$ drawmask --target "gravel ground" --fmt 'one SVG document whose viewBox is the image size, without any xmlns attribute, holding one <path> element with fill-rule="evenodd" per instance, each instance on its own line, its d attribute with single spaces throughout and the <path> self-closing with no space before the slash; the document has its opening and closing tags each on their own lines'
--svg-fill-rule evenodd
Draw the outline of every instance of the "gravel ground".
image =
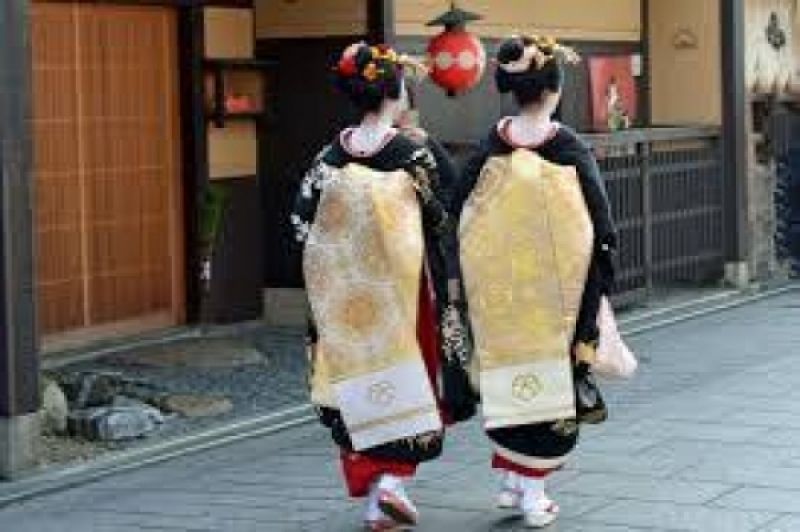
<svg viewBox="0 0 800 532">
<path fill-rule="evenodd" d="M 103 356 L 97 360 L 66 365 L 53 372 L 57 374 L 88 372 L 119 372 L 127 378 L 140 379 L 157 385 L 158 389 L 171 394 L 190 394 L 228 397 L 234 405 L 228 414 L 205 418 L 186 418 L 172 415 L 158 431 L 140 439 L 125 442 L 109 443 L 90 442 L 55 436 L 42 436 L 41 467 L 85 461 L 104 453 L 119 450 L 126 450 L 226 424 L 239 419 L 244 419 L 297 405 L 308 400 L 305 381 L 306 363 L 302 340 L 299 335 L 279 334 L 263 329 L 228 337 L 198 338 L 173 342 L 163 345 L 136 349 Z"/>
</svg>

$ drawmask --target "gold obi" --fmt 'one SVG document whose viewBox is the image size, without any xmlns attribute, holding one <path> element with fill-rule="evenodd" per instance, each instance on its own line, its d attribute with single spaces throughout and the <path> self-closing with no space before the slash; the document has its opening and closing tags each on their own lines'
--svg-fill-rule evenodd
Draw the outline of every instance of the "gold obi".
<svg viewBox="0 0 800 532">
<path fill-rule="evenodd" d="M 419 290 L 423 263 L 424 243 L 420 208 L 411 179 L 406 172 L 378 172 L 360 165 L 352 164 L 334 172 L 324 187 L 316 216 L 305 246 L 303 265 L 306 288 L 320 338 L 313 357 L 312 396 L 316 403 L 340 409 L 357 450 L 442 428 L 416 336 Z"/>
<path fill-rule="evenodd" d="M 574 417 L 575 411 L 570 358 L 570 348 L 592 252 L 593 230 L 575 169 L 552 164 L 529 150 L 520 149 L 507 156 L 492 157 L 487 162 L 463 212 L 460 225 L 461 259 L 475 341 L 483 409 L 489 428 L 520 425 Z"/>
</svg>

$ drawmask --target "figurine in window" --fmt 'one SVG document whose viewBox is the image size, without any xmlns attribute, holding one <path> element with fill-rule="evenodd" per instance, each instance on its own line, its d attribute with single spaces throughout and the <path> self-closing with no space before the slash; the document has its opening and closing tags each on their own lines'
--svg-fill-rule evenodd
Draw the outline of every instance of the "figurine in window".
<svg viewBox="0 0 800 532">
<path fill-rule="evenodd" d="M 503 41 L 496 55 L 496 85 L 501 93 L 511 93 L 520 107 L 519 114 L 501 119 L 491 130 L 479 151 L 468 164 L 450 210 L 459 217 L 460 256 L 475 348 L 474 387 L 479 388 L 487 433 L 494 446 L 493 467 L 502 473 L 497 506 L 522 513 L 527 527 L 545 527 L 554 521 L 560 509 L 545 493 L 545 479 L 564 464 L 577 442 L 580 423 L 601 423 L 607 413 L 590 371 L 599 336 L 597 319 L 601 298 L 612 282 L 611 252 L 617 242 L 604 183 L 589 147 L 568 127 L 552 120 L 561 96 L 565 62 L 578 60 L 576 53 L 551 39 L 523 36 Z"/>
<path fill-rule="evenodd" d="M 625 106 L 625 103 L 621 95 L 616 77 L 612 76 L 609 81 L 606 91 L 607 124 L 610 131 L 617 131 L 630 128 L 631 124 L 630 116 Z"/>
<path fill-rule="evenodd" d="M 444 150 L 426 135 L 408 135 L 397 127 L 407 106 L 404 57 L 389 47 L 358 43 L 346 49 L 335 70 L 339 87 L 361 111 L 361 123 L 342 131 L 317 157 L 301 183 L 291 220 L 302 249 L 303 273 L 311 311 L 309 331 L 310 379 L 312 399 L 340 449 L 345 481 L 352 496 L 367 497 L 365 523 L 370 530 L 386 530 L 417 523 L 418 513 L 405 490 L 405 482 L 420 464 L 441 454 L 445 424 L 471 417 L 475 408 L 466 368 L 471 354 L 460 297 L 454 225 L 444 206 L 456 174 Z"/>
</svg>

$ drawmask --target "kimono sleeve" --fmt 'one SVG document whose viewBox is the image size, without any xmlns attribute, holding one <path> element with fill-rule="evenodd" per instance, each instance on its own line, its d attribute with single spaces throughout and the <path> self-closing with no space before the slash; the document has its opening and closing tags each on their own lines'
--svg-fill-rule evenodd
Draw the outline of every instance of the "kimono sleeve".
<svg viewBox="0 0 800 532">
<path fill-rule="evenodd" d="M 290 216 L 290 223 L 293 229 L 296 255 L 298 268 L 302 268 L 302 256 L 310 231 L 315 219 L 325 182 L 330 178 L 332 169 L 324 160 L 329 148 L 326 148 L 316 156 L 312 165 L 301 181 L 298 190 Z M 307 302 L 307 342 L 312 345 L 316 343 L 318 337 L 315 323 L 310 307 L 310 303 Z"/>
<path fill-rule="evenodd" d="M 483 142 L 475 153 L 470 157 L 462 170 L 460 177 L 454 180 L 450 199 L 448 209 L 457 219 L 459 219 L 464 206 L 476 185 L 484 166 L 490 155 L 490 150 L 488 142 Z"/>
<path fill-rule="evenodd" d="M 324 160 L 330 148 L 326 148 L 316 156 L 311 167 L 300 182 L 291 213 L 289 221 L 293 229 L 293 239 L 298 248 L 298 252 L 302 253 L 303 248 L 313 224 L 321 197 L 324 184 L 330 178 L 331 168 Z"/>
</svg>

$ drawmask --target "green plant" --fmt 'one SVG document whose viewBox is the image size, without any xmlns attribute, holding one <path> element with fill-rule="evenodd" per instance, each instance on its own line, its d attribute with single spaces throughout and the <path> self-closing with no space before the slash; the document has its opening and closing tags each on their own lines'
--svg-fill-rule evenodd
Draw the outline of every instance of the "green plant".
<svg viewBox="0 0 800 532">
<path fill-rule="evenodd" d="M 229 197 L 229 192 L 223 184 L 217 183 L 211 183 L 206 187 L 200 208 L 199 235 L 201 250 L 201 261 L 202 267 L 201 276 L 207 288 L 211 278 L 211 262 L 216 244 L 220 234 Z"/>
</svg>

